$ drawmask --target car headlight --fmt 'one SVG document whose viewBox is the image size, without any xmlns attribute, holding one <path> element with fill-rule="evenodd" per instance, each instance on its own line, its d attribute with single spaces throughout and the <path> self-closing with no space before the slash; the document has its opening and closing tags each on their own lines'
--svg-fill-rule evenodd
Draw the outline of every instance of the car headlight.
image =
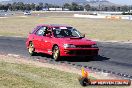
<svg viewBox="0 0 132 88">
<path fill-rule="evenodd" d="M 64 46 L 63 44 L 64 48 L 75 48 L 76 46 L 72 44 L 64 44 Z"/>
<path fill-rule="evenodd" d="M 90 47 L 94 48 L 98 48 L 99 47 L 95 44 L 94 44 Z"/>
</svg>

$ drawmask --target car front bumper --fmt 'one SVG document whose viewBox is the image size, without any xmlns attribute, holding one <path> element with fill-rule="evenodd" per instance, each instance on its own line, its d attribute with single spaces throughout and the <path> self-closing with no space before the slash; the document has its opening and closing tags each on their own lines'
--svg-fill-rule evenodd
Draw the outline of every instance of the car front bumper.
<svg viewBox="0 0 132 88">
<path fill-rule="evenodd" d="M 62 49 L 60 52 L 60 56 L 97 56 L 98 54 L 99 48 L 80 48 L 82 49 L 78 48 L 69 48 L 65 49 Z"/>
</svg>

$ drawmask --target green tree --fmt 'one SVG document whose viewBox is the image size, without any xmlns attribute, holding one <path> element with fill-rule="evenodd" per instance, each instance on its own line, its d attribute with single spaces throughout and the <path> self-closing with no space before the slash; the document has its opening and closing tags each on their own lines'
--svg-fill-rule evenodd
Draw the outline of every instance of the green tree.
<svg viewBox="0 0 132 88">
<path fill-rule="evenodd" d="M 91 6 L 88 4 L 84 6 L 85 10 L 88 11 L 91 9 Z"/>
<path fill-rule="evenodd" d="M 36 11 L 39 11 L 40 9 L 39 5 L 36 5 L 35 8 Z"/>
<path fill-rule="evenodd" d="M 35 4 L 33 3 L 30 5 L 31 9 L 31 10 L 35 10 Z"/>
<path fill-rule="evenodd" d="M 27 9 L 24 9 L 28 11 L 31 10 L 30 4 L 25 4 L 25 8 Z"/>
<path fill-rule="evenodd" d="M 71 7 L 72 6 L 68 3 L 66 3 L 63 5 L 63 9 L 64 8 L 70 9 Z"/>
<path fill-rule="evenodd" d="M 71 8 L 72 11 L 78 11 L 79 7 L 77 3 L 73 2 Z"/>
<path fill-rule="evenodd" d="M 40 2 L 39 5 L 39 10 L 42 10 L 43 6 L 44 6 L 42 2 Z"/>
<path fill-rule="evenodd" d="M 49 8 L 49 4 L 47 3 L 45 3 L 44 6 L 45 8 Z"/>
<path fill-rule="evenodd" d="M 121 7 L 117 7 L 117 11 L 121 11 Z"/>
<path fill-rule="evenodd" d="M 108 7 L 104 7 L 104 11 L 108 11 Z"/>
<path fill-rule="evenodd" d="M 17 5 L 19 6 L 19 10 L 24 10 L 24 3 L 22 2 L 18 2 Z"/>
<path fill-rule="evenodd" d="M 111 6 L 111 11 L 116 11 L 116 6 Z"/>
<path fill-rule="evenodd" d="M 125 5 L 121 7 L 121 10 L 124 11 L 129 11 L 129 6 Z"/>
</svg>

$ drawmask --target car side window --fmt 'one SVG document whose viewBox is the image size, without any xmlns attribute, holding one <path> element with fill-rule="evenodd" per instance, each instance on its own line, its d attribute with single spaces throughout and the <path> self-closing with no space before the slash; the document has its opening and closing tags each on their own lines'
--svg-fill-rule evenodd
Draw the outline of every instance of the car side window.
<svg viewBox="0 0 132 88">
<path fill-rule="evenodd" d="M 36 33 L 36 35 L 40 36 L 44 36 L 45 33 L 47 29 L 47 27 L 41 27 Z"/>
</svg>

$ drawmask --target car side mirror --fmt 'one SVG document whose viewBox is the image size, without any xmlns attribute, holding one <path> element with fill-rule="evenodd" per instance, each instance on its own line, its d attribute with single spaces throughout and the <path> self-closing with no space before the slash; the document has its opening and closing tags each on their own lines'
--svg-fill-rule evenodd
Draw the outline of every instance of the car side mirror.
<svg viewBox="0 0 132 88">
<path fill-rule="evenodd" d="M 85 38 L 85 34 L 82 34 L 82 37 Z"/>
</svg>

